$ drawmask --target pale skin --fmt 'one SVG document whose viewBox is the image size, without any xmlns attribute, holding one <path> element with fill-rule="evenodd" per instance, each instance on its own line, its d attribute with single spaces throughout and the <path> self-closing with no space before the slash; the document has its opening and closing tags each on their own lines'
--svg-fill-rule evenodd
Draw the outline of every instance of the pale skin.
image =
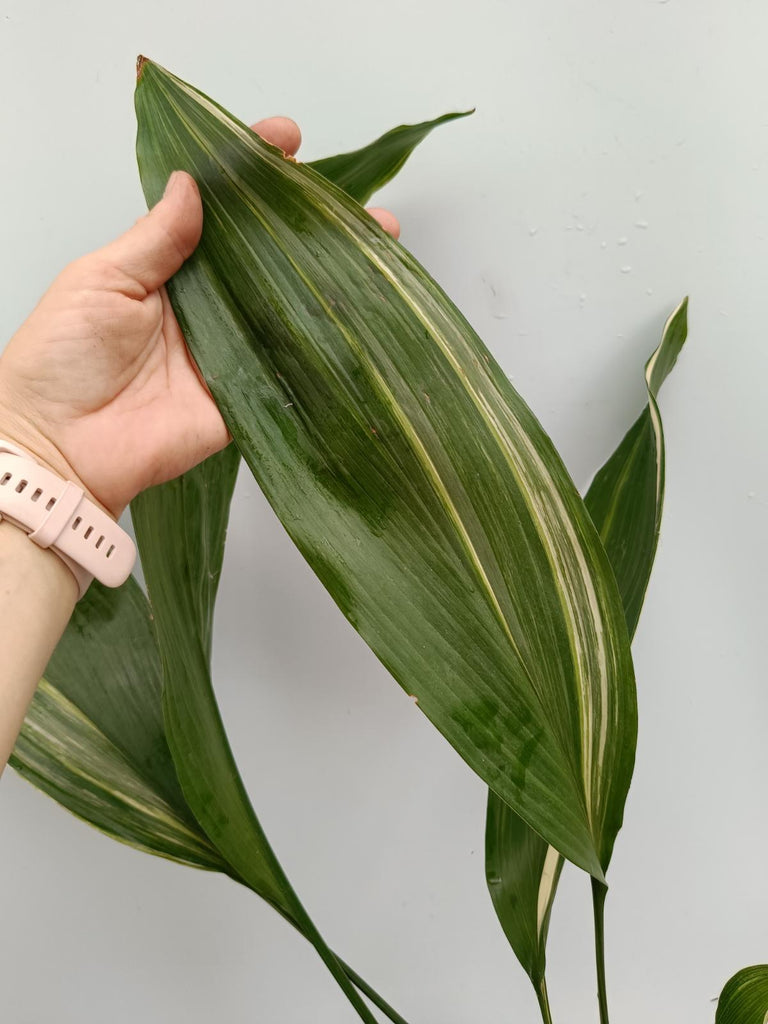
<svg viewBox="0 0 768 1024">
<path fill-rule="evenodd" d="M 193 252 L 201 234 L 203 214 L 197 187 L 191 176 L 179 171 L 170 177 L 164 198 L 130 230 L 105 247 L 69 265 L 56 280 L 0 356 L 0 437 L 22 448 L 65 480 L 72 480 L 115 519 L 141 490 L 180 475 L 229 443 L 229 433 L 190 356 L 163 285 Z M 56 553 L 36 546 L 19 527 L 5 521 L 0 522 L 0 749 L 0 773 L 7 762 L 39 679 L 72 614 L 78 593 L 74 575 Z M 293 156 L 302 140 L 297 125 L 288 118 L 270 118 L 252 126 L 262 137 Z M 385 230 L 397 238 L 400 225 L 387 210 L 368 209 Z"/>
</svg>

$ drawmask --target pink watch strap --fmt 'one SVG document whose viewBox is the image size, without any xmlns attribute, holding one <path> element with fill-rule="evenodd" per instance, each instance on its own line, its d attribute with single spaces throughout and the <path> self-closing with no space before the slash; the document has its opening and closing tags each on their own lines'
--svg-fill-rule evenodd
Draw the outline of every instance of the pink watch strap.
<svg viewBox="0 0 768 1024">
<path fill-rule="evenodd" d="M 5 518 L 26 531 L 33 542 L 44 548 L 52 548 L 69 567 L 77 579 L 80 598 L 84 595 L 94 576 L 109 588 L 119 586 L 129 577 L 135 561 L 136 549 L 131 538 L 115 521 L 86 496 L 81 488 L 72 482 L 65 481 L 49 470 L 35 462 L 27 453 L 6 441 L 0 440 L 0 518 Z"/>
</svg>

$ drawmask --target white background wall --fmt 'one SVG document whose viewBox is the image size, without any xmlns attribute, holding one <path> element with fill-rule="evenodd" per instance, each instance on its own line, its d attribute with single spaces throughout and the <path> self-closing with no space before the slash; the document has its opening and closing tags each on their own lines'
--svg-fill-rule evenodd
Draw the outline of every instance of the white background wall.
<svg viewBox="0 0 768 1024">
<path fill-rule="evenodd" d="M 404 239 L 463 309 L 551 432 L 580 486 L 614 446 L 643 403 L 642 366 L 668 313 L 685 293 L 691 294 L 690 344 L 661 398 L 668 439 L 668 496 L 662 542 L 636 645 L 641 734 L 636 774 L 611 873 L 608 967 L 614 1021 L 624 1024 L 711 1022 L 721 984 L 739 967 L 768 958 L 766 608 L 768 276 L 768 8 L 757 0 L 581 0 L 388 0 L 216 1 L 0 0 L 0 337 L 7 339 L 64 262 L 112 237 L 143 210 L 133 152 L 132 69 L 142 51 L 204 89 L 245 119 L 288 112 L 303 124 L 307 159 L 355 146 L 398 123 L 476 105 L 475 116 L 432 137 L 380 199 L 401 215 Z M 325 935 L 415 1024 L 478 1024 L 537 1020 L 536 1002 L 495 921 L 482 879 L 483 787 L 381 668 L 303 564 L 249 477 L 239 483 L 217 620 L 215 670 L 223 713 L 254 803 L 284 864 Z M 144 856 L 98 835 L 8 772 L 0 784 L 0 1019 L 6 1024 L 183 1024 L 322 1024 L 356 1019 L 309 947 L 262 904 L 228 881 Z M 549 983 L 557 1023 L 595 1021 L 588 881 L 571 869 L 553 916 Z"/>
</svg>

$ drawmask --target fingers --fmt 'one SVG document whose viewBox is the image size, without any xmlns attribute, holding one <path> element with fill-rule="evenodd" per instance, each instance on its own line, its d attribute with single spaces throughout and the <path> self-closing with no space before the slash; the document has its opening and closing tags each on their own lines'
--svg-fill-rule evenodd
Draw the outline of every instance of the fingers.
<svg viewBox="0 0 768 1024">
<path fill-rule="evenodd" d="M 292 119 L 285 117 L 272 117 L 259 121 L 251 126 L 252 130 L 258 134 L 267 142 L 280 148 L 289 155 L 295 155 L 301 144 L 301 132 L 298 125 Z M 377 208 L 368 208 L 369 214 L 376 219 L 383 229 L 397 240 L 400 235 L 400 225 L 398 219 L 388 210 Z"/>
<path fill-rule="evenodd" d="M 400 235 L 400 225 L 398 219 L 390 211 L 380 208 L 367 208 L 367 212 L 378 222 L 383 229 L 395 239 L 398 239 Z"/>
<path fill-rule="evenodd" d="M 199 191 L 193 178 L 185 172 L 177 171 L 170 176 L 163 198 L 128 231 L 95 255 L 126 274 L 149 293 L 155 291 L 173 275 L 193 252 L 199 241 L 202 230 L 203 214 Z"/>
<path fill-rule="evenodd" d="M 301 145 L 301 132 L 296 122 L 286 117 L 271 117 L 260 121 L 252 125 L 252 130 L 267 142 L 280 148 L 289 155 L 295 155 Z"/>
</svg>

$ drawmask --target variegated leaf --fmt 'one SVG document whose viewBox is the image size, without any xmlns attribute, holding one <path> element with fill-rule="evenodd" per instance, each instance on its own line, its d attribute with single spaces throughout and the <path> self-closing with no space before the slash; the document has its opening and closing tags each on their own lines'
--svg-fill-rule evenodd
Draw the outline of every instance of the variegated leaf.
<svg viewBox="0 0 768 1024">
<path fill-rule="evenodd" d="M 40 683 L 12 757 L 12 764 L 22 776 L 84 820 L 107 834 L 140 850 L 198 867 L 221 871 L 226 867 L 215 849 L 197 827 L 183 820 L 172 806 L 162 799 L 155 788 L 144 779 L 129 757 L 116 747 L 80 709 L 44 678 Z"/>
<path fill-rule="evenodd" d="M 147 600 L 133 577 L 121 588 L 111 591 L 94 581 L 84 599 L 78 603 L 69 625 L 48 666 L 45 679 L 36 692 L 10 762 L 20 774 L 78 816 L 108 834 L 139 849 L 196 866 L 227 871 L 227 867 L 192 815 L 182 794 L 165 737 L 161 701 L 161 668 Z"/>
<path fill-rule="evenodd" d="M 144 64 L 137 92 L 140 167 L 148 201 L 156 201 L 172 168 L 188 169 L 199 182 L 206 220 L 200 247 L 171 283 L 169 294 L 195 357 L 249 466 L 292 536 L 348 618 L 425 712 L 474 769 L 537 830 L 574 861 L 601 878 L 621 820 L 633 759 L 635 732 L 634 684 L 625 622 L 610 566 L 587 513 L 550 441 L 465 320 L 421 267 L 342 192 L 260 140 L 210 100 L 149 61 Z"/>
<path fill-rule="evenodd" d="M 644 368 L 649 402 L 615 451 L 597 473 L 584 500 L 613 565 L 622 598 L 630 636 L 634 635 L 657 548 L 664 500 L 665 464 L 664 436 L 657 401 L 659 389 L 674 366 L 687 336 L 687 298 L 666 321 L 661 341 Z M 546 1002 L 545 972 L 547 935 L 551 910 L 562 866 L 562 857 L 518 817 L 515 813 L 490 791 L 486 827 L 486 875 L 489 891 L 500 923 L 514 951 L 532 981 L 540 1001 Z"/>
</svg>

